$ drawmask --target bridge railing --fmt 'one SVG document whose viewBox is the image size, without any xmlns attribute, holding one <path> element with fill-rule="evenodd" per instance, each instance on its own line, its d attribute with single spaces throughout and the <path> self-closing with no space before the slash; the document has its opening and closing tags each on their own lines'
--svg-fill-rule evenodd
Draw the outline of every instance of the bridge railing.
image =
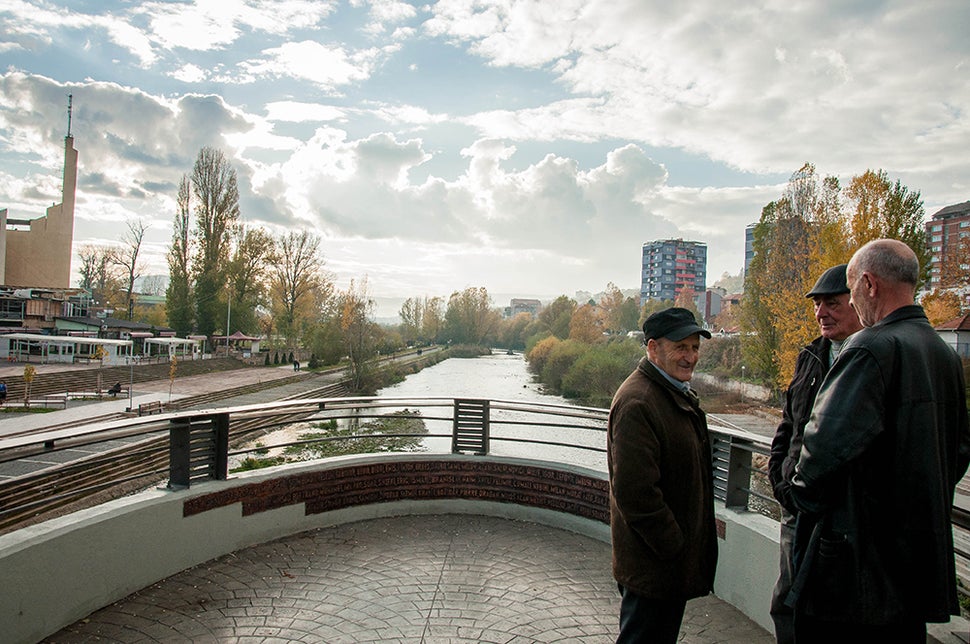
<svg viewBox="0 0 970 644">
<path fill-rule="evenodd" d="M 524 456 L 606 471 L 606 429 L 608 410 L 567 405 L 492 399 L 344 397 L 294 400 L 116 420 L 48 431 L 10 435 L 0 438 L 0 463 L 41 456 L 51 460 L 70 460 L 56 454 L 70 449 L 103 447 L 103 453 L 0 481 L 0 532 L 15 528 L 29 519 L 63 509 L 122 484 L 147 486 L 162 483 L 175 492 L 200 481 L 227 479 L 233 462 L 268 450 L 303 447 L 327 443 L 356 443 L 400 438 L 415 441 L 410 449 L 423 451 Z M 780 512 L 768 485 L 765 470 L 770 443 L 763 437 L 718 423 L 717 417 L 711 417 L 715 472 L 715 496 L 729 508 L 753 511 L 777 519 Z M 372 421 L 407 412 L 422 421 L 423 431 L 393 432 L 375 430 Z M 967 538 L 957 540 L 958 570 L 970 571 Z M 970 514 L 954 506 L 953 523 L 964 533 L 970 529 Z M 315 426 L 337 423 L 348 430 L 324 436 Z M 279 438 L 286 429 L 290 438 Z"/>
<path fill-rule="evenodd" d="M 606 428 L 608 409 L 523 401 L 433 397 L 403 398 L 371 397 L 343 397 L 295 400 L 130 418 L 46 431 L 8 435 L 0 439 L 0 463 L 24 459 L 65 460 L 63 464 L 0 481 L 0 529 L 29 514 L 62 507 L 121 483 L 163 484 L 176 491 L 200 481 L 227 479 L 233 463 L 274 450 L 297 449 L 328 443 L 373 443 L 390 439 L 410 439 L 412 450 L 423 451 L 536 457 L 606 471 Z M 763 460 L 769 446 L 762 438 L 739 430 L 712 425 L 717 498 L 734 508 L 752 508 L 777 517 L 777 508 L 764 481 Z M 421 431 L 391 432 L 375 429 L 375 421 L 405 413 L 420 421 Z M 78 460 L 67 459 L 66 452 L 80 448 L 101 452 Z M 345 430 L 328 435 L 317 427 L 332 427 L 336 424 Z"/>
</svg>

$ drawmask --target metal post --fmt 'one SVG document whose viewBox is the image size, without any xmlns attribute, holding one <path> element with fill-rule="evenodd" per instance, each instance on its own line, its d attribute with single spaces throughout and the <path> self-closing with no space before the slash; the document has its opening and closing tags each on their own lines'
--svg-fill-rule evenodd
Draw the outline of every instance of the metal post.
<svg viewBox="0 0 970 644">
<path fill-rule="evenodd" d="M 727 476 L 725 496 L 725 507 L 746 509 L 749 501 L 749 490 L 751 486 L 751 470 L 752 456 L 751 451 L 738 446 L 732 438 L 728 452 Z"/>
</svg>

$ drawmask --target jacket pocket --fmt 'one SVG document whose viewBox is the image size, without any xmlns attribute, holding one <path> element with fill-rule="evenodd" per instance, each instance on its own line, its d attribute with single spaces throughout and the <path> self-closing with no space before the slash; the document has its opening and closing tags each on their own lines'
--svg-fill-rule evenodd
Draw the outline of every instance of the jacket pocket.
<svg viewBox="0 0 970 644">
<path fill-rule="evenodd" d="M 851 542 L 846 534 L 827 532 L 819 538 L 818 548 L 809 584 L 808 603 L 805 611 L 818 617 L 833 618 L 845 615 L 851 611 L 851 606 L 858 597 L 858 573 L 854 550 Z"/>
</svg>

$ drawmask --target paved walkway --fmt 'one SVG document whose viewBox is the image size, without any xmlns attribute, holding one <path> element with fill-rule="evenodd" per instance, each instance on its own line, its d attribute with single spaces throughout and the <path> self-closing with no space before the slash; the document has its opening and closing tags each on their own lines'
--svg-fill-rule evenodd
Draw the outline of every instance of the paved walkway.
<svg viewBox="0 0 970 644">
<path fill-rule="evenodd" d="M 449 643 L 469 642 L 508 643 L 551 642 L 606 643 L 615 641 L 619 597 L 610 573 L 610 545 L 583 536 L 535 524 L 484 516 L 444 515 L 377 519 L 311 531 L 233 553 L 181 573 L 141 591 L 48 638 L 45 642 L 204 642 Z M 689 602 L 679 641 L 693 644 L 710 643 L 767 644 L 773 641 L 769 634 L 728 604 L 713 596 Z"/>
</svg>

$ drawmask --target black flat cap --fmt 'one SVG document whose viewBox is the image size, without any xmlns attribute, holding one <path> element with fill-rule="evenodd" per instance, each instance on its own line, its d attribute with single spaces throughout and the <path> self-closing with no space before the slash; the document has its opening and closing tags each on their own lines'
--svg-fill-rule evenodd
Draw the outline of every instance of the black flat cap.
<svg viewBox="0 0 970 644">
<path fill-rule="evenodd" d="M 665 338 L 675 341 L 679 341 L 697 332 L 706 338 L 712 338 L 710 333 L 697 324 L 693 314 L 688 309 L 673 307 L 653 314 L 647 318 L 643 325 L 645 340 L 661 338 Z"/>
<path fill-rule="evenodd" d="M 847 264 L 841 264 L 828 269 L 819 277 L 811 291 L 806 294 L 808 298 L 827 295 L 836 295 L 850 292 L 847 282 L 846 272 Z"/>
</svg>

